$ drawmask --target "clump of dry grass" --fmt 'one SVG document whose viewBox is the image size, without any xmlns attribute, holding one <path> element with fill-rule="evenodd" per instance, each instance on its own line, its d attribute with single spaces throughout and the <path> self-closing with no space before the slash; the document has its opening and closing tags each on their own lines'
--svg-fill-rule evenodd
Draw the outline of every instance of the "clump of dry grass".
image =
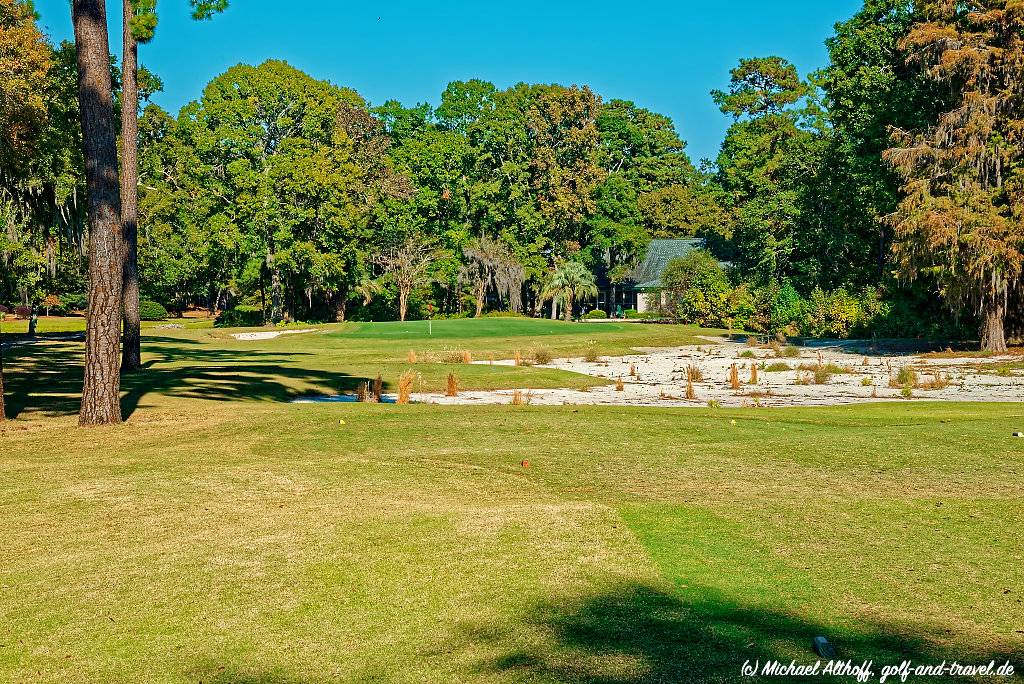
<svg viewBox="0 0 1024 684">
<path fill-rule="evenodd" d="M 408 362 L 413 365 L 417 364 L 418 358 L 417 354 L 415 350 L 410 350 L 407 356 Z"/>
<path fill-rule="evenodd" d="M 511 403 L 513 405 L 528 405 L 531 403 L 533 394 L 532 390 L 525 393 L 521 390 L 517 389 L 513 391 Z"/>
<path fill-rule="evenodd" d="M 357 402 L 364 403 L 370 401 L 371 394 L 369 388 L 369 382 L 362 382 L 357 385 L 356 394 Z"/>
<path fill-rule="evenodd" d="M 687 400 L 696 400 L 697 398 L 693 382 L 692 375 L 688 375 L 686 390 L 686 394 L 685 395 Z"/>
<path fill-rule="evenodd" d="M 597 352 L 596 346 L 592 345 L 585 350 L 584 356 L 584 361 L 591 363 L 595 363 L 599 360 L 599 356 Z"/>
<path fill-rule="evenodd" d="M 942 390 L 947 388 L 950 384 L 949 376 L 944 376 L 941 372 L 937 370 L 931 373 L 931 380 L 922 380 L 916 385 L 919 389 L 926 390 Z"/>
<path fill-rule="evenodd" d="M 471 353 L 467 350 L 463 350 L 461 353 L 461 357 L 462 363 L 467 364 L 471 364 L 473 360 Z"/>
<path fill-rule="evenodd" d="M 375 401 L 380 402 L 382 398 L 383 394 L 383 381 L 382 377 L 379 373 L 378 376 L 373 380 L 372 391 L 373 396 Z"/>
<path fill-rule="evenodd" d="M 737 391 L 740 389 L 740 384 L 738 368 L 737 364 L 733 363 L 730 368 L 729 377 L 729 385 L 732 390 Z"/>
<path fill-rule="evenodd" d="M 638 377 L 638 375 L 635 364 L 631 363 L 629 369 L 629 376 L 634 378 Z"/>
<path fill-rule="evenodd" d="M 693 365 L 687 365 L 687 377 L 688 381 L 696 383 L 704 381 L 704 376 L 702 371 L 697 367 Z"/>
<path fill-rule="evenodd" d="M 748 335 L 745 341 L 746 346 L 751 347 L 756 347 L 760 345 L 760 340 L 756 336 Z"/>
<path fill-rule="evenodd" d="M 754 385 L 758 384 L 759 379 L 758 376 L 758 365 L 756 362 L 751 364 L 749 384 Z"/>
<path fill-rule="evenodd" d="M 823 365 L 819 365 L 813 372 L 814 383 L 819 385 L 828 384 L 833 374 L 831 369 L 827 366 Z"/>
<path fill-rule="evenodd" d="M 446 396 L 450 397 L 454 397 L 458 396 L 458 388 L 459 382 L 457 376 L 453 373 L 449 373 L 447 379 Z"/>
<path fill-rule="evenodd" d="M 804 370 L 799 370 L 795 379 L 794 384 L 797 385 L 808 385 L 812 384 L 813 379 L 813 375 L 810 371 Z"/>
<path fill-rule="evenodd" d="M 514 366 L 518 366 L 522 365 L 522 356 L 520 350 L 516 349 L 514 355 Z"/>
<path fill-rule="evenodd" d="M 553 357 L 552 351 L 546 347 L 538 347 L 533 350 L 532 356 L 534 361 L 538 364 L 544 365 L 549 363 L 552 361 Z"/>
<path fill-rule="evenodd" d="M 862 360 L 862 365 L 867 366 L 871 365 L 870 362 L 869 358 L 865 356 Z"/>
<path fill-rule="evenodd" d="M 417 376 L 416 372 L 411 370 L 407 370 L 399 377 L 397 404 L 406 404 L 410 403 L 413 384 Z"/>
<path fill-rule="evenodd" d="M 615 391 L 620 392 L 624 391 L 624 382 L 621 376 L 616 380 Z"/>
</svg>

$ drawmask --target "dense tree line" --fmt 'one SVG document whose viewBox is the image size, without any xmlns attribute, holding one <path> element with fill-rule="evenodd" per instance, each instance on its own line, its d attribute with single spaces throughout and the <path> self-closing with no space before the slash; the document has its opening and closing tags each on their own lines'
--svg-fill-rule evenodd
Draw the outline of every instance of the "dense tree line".
<svg viewBox="0 0 1024 684">
<path fill-rule="evenodd" d="M 491 310 L 573 316 L 593 294 L 596 281 L 620 282 L 654 237 L 703 236 L 718 262 L 697 256 L 668 274 L 684 286 L 669 313 L 698 322 L 815 334 L 968 335 L 974 325 L 985 349 L 1000 350 L 1018 326 L 1024 254 L 1019 191 L 1023 5 L 1012 0 L 869 0 L 828 39 L 829 66 L 804 77 L 779 55 L 743 58 L 712 98 L 733 122 L 716 158 L 695 168 L 671 120 L 628 101 L 604 98 L 586 86 L 523 83 L 503 89 L 480 79 L 450 83 L 435 106 L 369 102 L 349 88 L 314 78 L 281 61 L 232 67 L 174 116 L 147 101 L 160 80 L 138 65 L 137 52 L 157 28 L 156 0 L 124 0 L 124 72 L 109 55 L 103 0 L 72 2 L 76 44 L 52 45 L 41 32 L 29 2 L 0 0 L 0 304 L 89 311 L 87 377 L 115 396 L 117 375 L 108 367 L 124 336 L 124 371 L 138 367 L 139 299 L 153 300 L 173 310 L 204 305 L 234 323 L 481 314 Z M 225 0 L 191 0 L 197 19 L 225 9 Z"/>
</svg>

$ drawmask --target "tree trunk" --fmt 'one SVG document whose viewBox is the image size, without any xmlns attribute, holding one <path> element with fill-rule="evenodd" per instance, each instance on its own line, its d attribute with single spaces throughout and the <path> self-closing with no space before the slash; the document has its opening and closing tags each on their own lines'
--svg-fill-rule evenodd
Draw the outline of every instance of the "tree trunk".
<svg viewBox="0 0 1024 684">
<path fill-rule="evenodd" d="M 283 317 L 282 306 L 282 285 L 280 272 L 275 263 L 275 252 L 273 242 L 269 240 L 266 253 L 266 264 L 271 276 L 271 313 L 270 318 L 271 322 L 275 324 L 281 321 Z"/>
<path fill-rule="evenodd" d="M 113 121 L 112 92 L 105 6 L 104 0 L 72 0 L 72 10 L 77 56 L 79 98 L 88 199 L 89 257 L 89 305 L 87 316 L 84 380 L 79 423 L 82 427 L 121 423 L 119 360 L 123 270 L 121 239 L 121 212 L 118 173 L 118 156 Z"/>
<path fill-rule="evenodd" d="M 335 318 L 336 322 L 344 322 L 346 317 L 346 303 L 347 299 L 346 292 L 340 291 L 334 294 L 334 302 Z"/>
<path fill-rule="evenodd" d="M 137 251 L 138 121 L 137 44 L 129 25 L 133 16 L 132 0 L 123 0 L 122 118 L 121 211 L 124 243 L 123 288 L 123 338 L 121 372 L 132 372 L 141 368 L 141 332 Z"/>
<path fill-rule="evenodd" d="M 399 297 L 399 305 L 400 321 L 403 323 L 406 319 L 408 300 L 409 294 L 409 290 L 405 288 L 400 288 Z"/>
<path fill-rule="evenodd" d="M 3 358 L 2 339 L 2 335 L 0 335 L 0 424 L 6 420 L 4 398 L 4 377 Z"/>
<path fill-rule="evenodd" d="M 571 322 L 574 305 L 574 301 L 572 297 L 568 296 L 567 295 L 566 299 L 563 313 L 565 322 Z"/>
<path fill-rule="evenodd" d="M 1000 353 L 1008 351 L 1005 335 L 1005 325 L 1006 307 L 1003 299 L 997 296 L 994 301 L 988 301 L 983 305 L 982 316 L 982 321 L 980 333 L 982 351 Z"/>
<path fill-rule="evenodd" d="M 558 305 L 556 297 L 552 297 L 551 304 L 552 307 L 551 312 L 551 320 L 558 320 Z"/>
<path fill-rule="evenodd" d="M 475 299 L 476 305 L 476 310 L 475 317 L 480 319 L 484 307 L 485 299 L 485 295 L 478 292 Z"/>
</svg>

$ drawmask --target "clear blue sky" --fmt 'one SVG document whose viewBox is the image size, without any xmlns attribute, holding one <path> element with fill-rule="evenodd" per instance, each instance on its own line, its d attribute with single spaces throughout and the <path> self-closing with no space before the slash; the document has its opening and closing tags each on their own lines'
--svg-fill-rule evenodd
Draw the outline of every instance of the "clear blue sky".
<svg viewBox="0 0 1024 684">
<path fill-rule="evenodd" d="M 793 61 L 803 74 L 826 64 L 825 41 L 835 22 L 851 16 L 861 4 L 859 0 L 732 0 L 728 2 L 698 2 L 694 0 L 653 0 L 633 3 L 602 0 L 521 0 L 513 3 L 444 0 L 374 3 L 339 0 L 232 0 L 227 12 L 207 22 L 192 22 L 186 0 L 159 0 L 161 22 L 154 41 L 140 49 L 140 61 L 163 78 L 166 91 L 153 99 L 176 114 L 182 105 L 198 97 L 208 80 L 239 62 L 257 64 L 268 58 L 281 58 L 316 77 L 354 88 L 374 104 L 393 98 L 408 104 L 436 101 L 449 81 L 478 77 L 505 87 L 521 81 L 589 85 L 606 99 L 621 98 L 672 117 L 694 160 L 715 156 L 728 122 L 710 101 L 709 90 L 726 85 L 729 71 L 740 57 L 777 54 Z M 72 37 L 69 0 L 35 0 L 44 28 L 55 41 Z M 109 0 L 112 52 L 120 54 L 120 1 Z"/>
</svg>

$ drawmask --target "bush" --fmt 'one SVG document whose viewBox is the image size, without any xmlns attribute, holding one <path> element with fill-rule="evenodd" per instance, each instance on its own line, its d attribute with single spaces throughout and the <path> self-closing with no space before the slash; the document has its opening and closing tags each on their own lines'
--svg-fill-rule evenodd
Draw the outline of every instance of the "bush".
<svg viewBox="0 0 1024 684">
<path fill-rule="evenodd" d="M 583 315 L 583 318 L 588 319 L 607 319 L 608 317 L 607 313 L 600 309 L 595 309 Z"/>
<path fill-rule="evenodd" d="M 14 306 L 14 314 L 20 318 L 29 318 L 32 312 L 31 307 L 26 306 L 22 305 Z"/>
<path fill-rule="evenodd" d="M 215 322 L 215 327 L 257 327 L 264 324 L 264 318 L 262 308 L 254 306 L 241 305 L 232 309 L 223 311 L 218 316 Z"/>
<path fill-rule="evenodd" d="M 525 317 L 523 313 L 512 311 L 492 311 L 482 315 L 483 318 L 521 318 Z M 466 317 L 470 314 L 467 311 L 466 316 L 457 315 L 449 317 Z"/>
<path fill-rule="evenodd" d="M 724 268 L 711 253 L 705 250 L 695 250 L 685 256 L 671 260 L 664 269 L 661 278 L 665 292 L 668 296 L 667 306 L 669 313 L 682 322 L 706 326 L 723 324 L 724 319 L 728 318 L 727 303 L 732 289 Z"/>
<path fill-rule="evenodd" d="M 88 296 L 83 293 L 78 293 L 74 294 L 66 294 L 61 296 L 61 299 L 63 307 L 66 311 L 86 311 L 88 308 Z"/>
<path fill-rule="evenodd" d="M 140 319 L 143 321 L 161 321 L 168 319 L 168 313 L 166 309 L 162 304 L 148 300 L 142 300 L 139 304 Z"/>
<path fill-rule="evenodd" d="M 776 362 L 767 366 L 765 369 L 766 372 L 783 372 L 792 370 L 792 367 L 788 364 L 784 362 Z"/>
</svg>

